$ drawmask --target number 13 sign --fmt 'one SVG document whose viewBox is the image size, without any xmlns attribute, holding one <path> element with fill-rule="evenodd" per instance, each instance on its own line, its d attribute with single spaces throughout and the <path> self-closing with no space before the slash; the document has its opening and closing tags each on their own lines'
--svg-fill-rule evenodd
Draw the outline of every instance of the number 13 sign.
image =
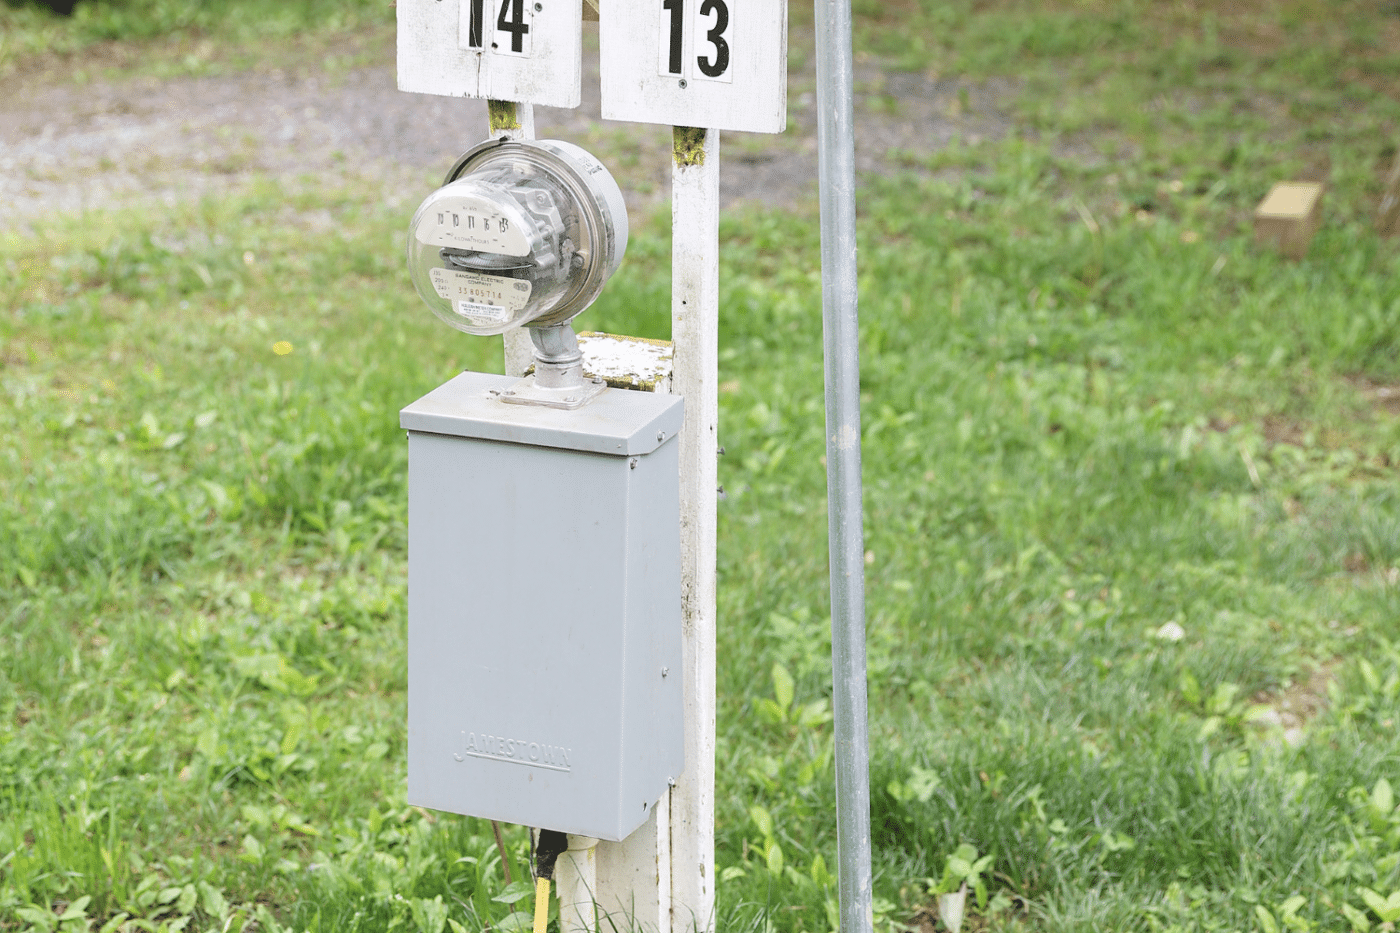
<svg viewBox="0 0 1400 933">
<path fill-rule="evenodd" d="M 603 118 L 607 119 L 769 133 L 783 132 L 786 121 L 786 0 L 600 0 L 600 34 Z"/>
</svg>

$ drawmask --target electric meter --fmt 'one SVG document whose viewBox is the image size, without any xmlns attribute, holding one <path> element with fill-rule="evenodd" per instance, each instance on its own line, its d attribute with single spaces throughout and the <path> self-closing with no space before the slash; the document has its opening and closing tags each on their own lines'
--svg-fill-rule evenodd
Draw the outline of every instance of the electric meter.
<svg viewBox="0 0 1400 933">
<path fill-rule="evenodd" d="M 408 260 L 415 288 L 437 317 L 453 327 L 470 334 L 495 335 L 522 324 L 540 328 L 565 324 L 591 304 L 622 260 L 628 237 L 628 221 L 619 186 L 601 162 L 576 145 L 556 140 L 527 141 L 503 140 L 485 142 L 463 155 L 448 174 L 445 183 L 422 203 L 414 216 L 408 238 Z"/>
</svg>

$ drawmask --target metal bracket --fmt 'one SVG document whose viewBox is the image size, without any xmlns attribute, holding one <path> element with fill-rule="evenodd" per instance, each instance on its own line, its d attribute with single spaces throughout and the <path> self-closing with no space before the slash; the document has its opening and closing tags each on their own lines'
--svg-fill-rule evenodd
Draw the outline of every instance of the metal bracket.
<svg viewBox="0 0 1400 933">
<path fill-rule="evenodd" d="M 577 409 L 591 401 L 608 387 L 601 377 L 584 378 L 582 357 L 577 338 L 568 322 L 542 326 L 530 326 L 529 331 L 534 350 L 534 369 L 511 388 L 500 392 L 497 398 L 509 404 L 534 405 L 567 410 Z"/>
<path fill-rule="evenodd" d="M 530 373 L 510 388 L 503 391 L 492 390 L 490 394 L 506 404 L 531 405 L 567 410 L 574 410 L 586 405 L 608 388 L 605 382 L 599 377 L 572 386 L 560 387 L 538 386 L 535 373 Z"/>
</svg>

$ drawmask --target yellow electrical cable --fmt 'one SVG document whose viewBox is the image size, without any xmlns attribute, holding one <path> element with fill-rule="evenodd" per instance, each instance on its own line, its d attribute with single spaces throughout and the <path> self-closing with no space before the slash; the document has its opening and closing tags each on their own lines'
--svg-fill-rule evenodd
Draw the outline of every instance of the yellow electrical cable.
<svg viewBox="0 0 1400 933">
<path fill-rule="evenodd" d="M 545 877 L 537 877 L 535 885 L 535 904 L 533 933 L 545 933 L 547 925 L 550 885 L 550 879 Z"/>
</svg>

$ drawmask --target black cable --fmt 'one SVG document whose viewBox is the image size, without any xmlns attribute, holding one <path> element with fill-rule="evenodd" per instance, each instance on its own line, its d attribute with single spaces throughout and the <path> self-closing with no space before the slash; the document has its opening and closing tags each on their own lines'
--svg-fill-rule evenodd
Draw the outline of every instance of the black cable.
<svg viewBox="0 0 1400 933">
<path fill-rule="evenodd" d="M 536 878 L 552 879 L 557 858 L 568 849 L 567 835 L 561 832 L 545 829 L 540 831 L 538 841 L 535 848 Z"/>
</svg>

